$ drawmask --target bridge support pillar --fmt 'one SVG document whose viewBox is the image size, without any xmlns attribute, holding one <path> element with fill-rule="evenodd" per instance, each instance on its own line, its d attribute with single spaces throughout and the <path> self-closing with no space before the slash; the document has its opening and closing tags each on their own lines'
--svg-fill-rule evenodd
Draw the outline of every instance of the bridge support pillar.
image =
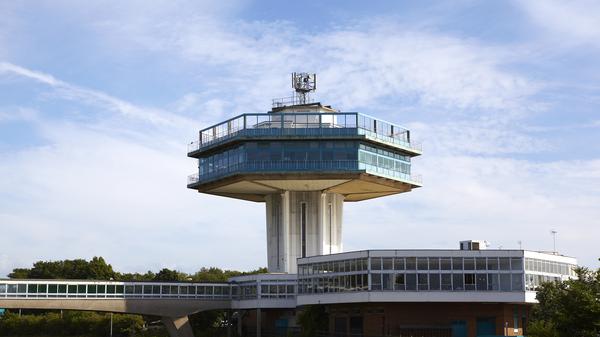
<svg viewBox="0 0 600 337">
<path fill-rule="evenodd" d="M 171 337 L 194 337 L 192 329 L 187 315 L 182 317 L 162 317 L 161 320 L 165 326 L 168 332 Z"/>
</svg>

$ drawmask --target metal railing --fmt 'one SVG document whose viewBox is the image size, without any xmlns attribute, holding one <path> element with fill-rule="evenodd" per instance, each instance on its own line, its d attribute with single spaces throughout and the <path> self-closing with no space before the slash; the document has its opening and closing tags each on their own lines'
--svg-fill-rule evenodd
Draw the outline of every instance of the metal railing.
<svg viewBox="0 0 600 337">
<path fill-rule="evenodd" d="M 363 135 L 368 138 L 386 143 L 393 146 L 399 146 L 412 151 L 421 152 L 422 146 L 410 140 L 410 131 L 403 127 L 362 114 L 354 112 L 341 112 L 337 113 L 277 113 L 243 114 L 207 128 L 200 131 L 198 141 L 191 142 L 188 146 L 188 154 L 206 147 L 212 146 L 236 137 L 291 136 L 342 136 Z"/>
<path fill-rule="evenodd" d="M 293 105 L 308 104 L 316 102 L 312 98 L 308 97 L 304 98 L 304 100 L 299 96 L 290 96 L 288 97 L 278 98 L 272 99 L 272 107 L 274 108 L 278 108 Z"/>
</svg>

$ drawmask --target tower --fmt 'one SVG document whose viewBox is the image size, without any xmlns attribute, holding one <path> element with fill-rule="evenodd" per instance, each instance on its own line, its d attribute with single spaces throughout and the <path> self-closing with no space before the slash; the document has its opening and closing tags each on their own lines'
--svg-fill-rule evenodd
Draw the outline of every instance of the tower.
<svg viewBox="0 0 600 337">
<path fill-rule="evenodd" d="M 406 192 L 421 186 L 420 178 L 411 174 L 411 158 L 421 154 L 421 149 L 412 142 L 409 129 L 356 112 L 341 112 L 311 100 L 308 94 L 316 89 L 316 78 L 315 74 L 293 73 L 292 77 L 293 97 L 274 100 L 272 110 L 266 113 L 249 113 L 240 115 L 200 131 L 198 141 L 191 142 L 187 156 L 198 159 L 198 173 L 188 177 L 188 188 L 204 193 L 266 203 L 268 271 L 296 273 L 296 258 L 342 252 L 342 223 L 344 202 L 354 202 Z"/>
</svg>

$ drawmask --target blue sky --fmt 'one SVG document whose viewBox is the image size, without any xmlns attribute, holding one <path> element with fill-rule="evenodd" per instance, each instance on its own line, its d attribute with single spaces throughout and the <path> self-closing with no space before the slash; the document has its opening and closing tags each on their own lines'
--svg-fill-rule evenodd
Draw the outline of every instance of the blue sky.
<svg viewBox="0 0 600 337">
<path fill-rule="evenodd" d="M 38 260 L 104 256 L 120 270 L 141 272 L 166 267 L 192 272 L 205 265 L 248 270 L 266 264 L 264 205 L 198 194 L 185 188 L 186 176 L 194 172 L 195 162 L 186 157 L 186 146 L 201 128 L 240 113 L 268 111 L 271 98 L 288 96 L 290 71 L 311 71 L 319 74 L 318 100 L 347 111 L 359 111 L 407 126 L 422 143 L 426 154 L 414 161 L 413 172 L 423 174 L 425 186 L 411 193 L 345 205 L 344 250 L 371 248 L 456 248 L 460 239 L 484 239 L 499 247 L 541 250 L 552 250 L 551 229 L 558 230 L 557 247 L 561 253 L 579 258 L 583 265 L 598 267 L 600 228 L 600 29 L 600 5 L 594 1 L 451 1 L 310 1 L 178 1 L 82 2 L 72 1 L 4 2 L 0 4 L 0 276 Z"/>
</svg>

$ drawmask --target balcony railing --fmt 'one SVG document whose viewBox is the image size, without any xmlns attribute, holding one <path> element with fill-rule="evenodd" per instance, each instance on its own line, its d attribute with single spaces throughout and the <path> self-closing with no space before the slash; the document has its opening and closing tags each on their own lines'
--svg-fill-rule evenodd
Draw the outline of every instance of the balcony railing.
<svg viewBox="0 0 600 337">
<path fill-rule="evenodd" d="M 272 107 L 274 108 L 278 108 L 293 105 L 308 104 L 316 102 L 312 98 L 308 97 L 303 101 L 301 97 L 299 96 L 291 96 L 289 97 L 277 98 L 272 100 Z"/>
<path fill-rule="evenodd" d="M 387 143 L 394 146 L 399 146 L 412 151 L 421 152 L 421 145 L 410 141 L 410 131 L 400 126 L 370 117 L 363 114 L 352 112 L 341 112 L 339 113 L 278 113 L 244 114 L 207 128 L 200 131 L 199 140 L 192 142 L 188 145 L 188 154 L 239 136 L 252 137 L 275 136 L 342 136 L 363 135 L 368 138 Z"/>
</svg>

